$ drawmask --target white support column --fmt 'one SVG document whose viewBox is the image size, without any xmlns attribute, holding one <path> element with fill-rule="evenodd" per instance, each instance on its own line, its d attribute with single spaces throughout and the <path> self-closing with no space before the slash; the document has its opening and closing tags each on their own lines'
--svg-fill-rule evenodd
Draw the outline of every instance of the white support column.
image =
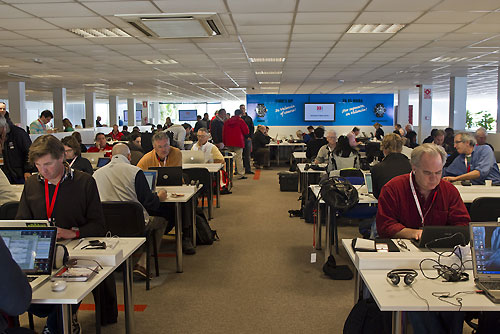
<svg viewBox="0 0 500 334">
<path fill-rule="evenodd" d="M 497 75 L 497 115 L 496 128 L 496 132 L 499 133 L 500 133 L 500 67 L 499 67 Z"/>
<path fill-rule="evenodd" d="M 96 115 L 96 93 L 94 92 L 85 92 L 85 110 L 86 122 L 85 127 L 88 128 L 93 128 L 95 127 Z"/>
<path fill-rule="evenodd" d="M 432 85 L 420 85 L 419 92 L 419 117 L 418 138 L 421 143 L 423 139 L 430 135 L 431 130 L 432 112 Z"/>
<path fill-rule="evenodd" d="M 135 113 L 136 106 L 135 105 L 135 99 L 133 98 L 128 98 L 127 101 L 127 109 L 128 121 L 127 125 L 132 126 L 136 126 Z"/>
<path fill-rule="evenodd" d="M 399 90 L 398 93 L 398 111 L 395 120 L 395 122 L 400 124 L 404 127 L 406 126 L 405 125 L 409 123 L 409 90 Z"/>
<path fill-rule="evenodd" d="M 113 126 L 114 124 L 118 124 L 118 112 L 117 114 L 118 108 L 118 98 L 119 97 L 110 95 L 109 98 L 109 126 Z"/>
<path fill-rule="evenodd" d="M 449 127 L 453 128 L 456 132 L 456 130 L 462 131 L 465 130 L 466 114 L 467 87 L 467 77 L 451 77 L 450 80 L 449 112 Z"/>
<path fill-rule="evenodd" d="M 26 126 L 29 125 L 27 118 L 26 100 L 25 89 L 25 82 L 8 82 L 9 116 L 14 124 L 20 124 L 23 129 L 26 129 Z"/>
<path fill-rule="evenodd" d="M 151 118 L 150 122 L 153 124 L 158 124 L 160 123 L 159 106 L 159 102 L 151 102 L 150 105 L 151 110 L 150 111 Z"/>
<path fill-rule="evenodd" d="M 57 131 L 62 131 L 63 129 L 62 119 L 64 118 L 66 106 L 66 88 L 54 88 L 53 91 L 53 101 L 54 127 L 59 130 Z"/>
</svg>

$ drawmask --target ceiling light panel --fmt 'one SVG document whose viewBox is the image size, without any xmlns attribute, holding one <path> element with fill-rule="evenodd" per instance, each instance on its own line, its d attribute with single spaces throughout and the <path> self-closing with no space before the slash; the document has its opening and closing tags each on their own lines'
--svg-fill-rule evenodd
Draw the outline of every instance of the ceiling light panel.
<svg viewBox="0 0 500 334">
<path fill-rule="evenodd" d="M 285 58 L 249 58 L 249 61 L 253 63 L 266 63 L 279 62 L 283 62 L 287 59 Z"/>
<path fill-rule="evenodd" d="M 462 61 L 469 59 L 465 57 L 449 57 L 439 56 L 441 57 L 437 57 L 430 60 L 431 62 L 448 63 L 454 63 Z"/>
<path fill-rule="evenodd" d="M 74 29 L 69 29 L 69 31 L 82 37 L 87 38 L 97 38 L 128 37 L 132 37 L 124 31 L 118 28 L 101 28 L 97 29 L 87 28 L 72 28 Z"/>
<path fill-rule="evenodd" d="M 378 80 L 370 82 L 373 84 L 389 84 L 394 82 L 392 81 L 385 81 L 381 80 Z"/>
<path fill-rule="evenodd" d="M 258 71 L 254 73 L 257 75 L 281 75 L 282 73 L 282 71 Z"/>
<path fill-rule="evenodd" d="M 393 34 L 397 32 L 406 26 L 403 24 L 353 24 L 346 33 L 382 33 Z"/>
<path fill-rule="evenodd" d="M 154 60 L 141 60 L 141 62 L 147 65 L 168 65 L 177 64 L 177 61 L 176 61 L 172 59 L 156 59 Z"/>
</svg>

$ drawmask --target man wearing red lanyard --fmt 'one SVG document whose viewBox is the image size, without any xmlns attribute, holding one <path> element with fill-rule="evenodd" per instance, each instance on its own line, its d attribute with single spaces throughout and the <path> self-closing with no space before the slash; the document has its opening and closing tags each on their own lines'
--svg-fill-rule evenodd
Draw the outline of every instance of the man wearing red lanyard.
<svg viewBox="0 0 500 334">
<path fill-rule="evenodd" d="M 108 144 L 105 136 L 104 133 L 97 133 L 95 137 L 95 146 L 89 148 L 87 152 L 92 153 L 101 152 L 105 152 L 105 156 L 109 157 L 111 156 L 112 146 Z"/>
<path fill-rule="evenodd" d="M 425 225 L 468 225 L 470 218 L 468 213 L 457 189 L 450 183 L 441 179 L 443 166 L 446 160 L 446 153 L 442 147 L 434 144 L 424 144 L 412 150 L 411 159 L 412 173 L 396 176 L 384 186 L 378 199 L 378 209 L 376 219 L 378 235 L 383 238 L 409 238 L 420 239 L 422 232 L 421 227 Z M 413 328 L 413 332 L 417 334 L 452 333 L 462 333 L 463 326 L 464 312 L 406 312 Z"/>
<path fill-rule="evenodd" d="M 106 235 L 105 222 L 97 187 L 95 181 L 89 174 L 72 170 L 65 161 L 63 144 L 52 135 L 43 135 L 36 139 L 30 148 L 28 160 L 38 168 L 38 175 L 33 175 L 26 181 L 21 198 L 16 219 L 27 219 L 50 220 L 57 228 L 57 239 L 73 239 L 83 237 L 97 237 Z M 57 313 L 51 309 L 47 310 L 51 305 L 33 305 L 34 313 L 48 316 L 46 333 L 58 333 L 57 320 Z"/>
</svg>

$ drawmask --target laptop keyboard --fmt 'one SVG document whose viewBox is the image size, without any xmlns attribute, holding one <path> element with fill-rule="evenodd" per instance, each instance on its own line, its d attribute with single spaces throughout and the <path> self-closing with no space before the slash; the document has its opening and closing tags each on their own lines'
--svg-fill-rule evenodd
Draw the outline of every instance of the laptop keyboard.
<svg viewBox="0 0 500 334">
<path fill-rule="evenodd" d="M 489 290 L 500 290 L 500 282 L 481 282 L 482 285 Z"/>
<path fill-rule="evenodd" d="M 28 282 L 31 282 L 37 279 L 39 277 L 37 276 L 27 276 Z"/>
</svg>

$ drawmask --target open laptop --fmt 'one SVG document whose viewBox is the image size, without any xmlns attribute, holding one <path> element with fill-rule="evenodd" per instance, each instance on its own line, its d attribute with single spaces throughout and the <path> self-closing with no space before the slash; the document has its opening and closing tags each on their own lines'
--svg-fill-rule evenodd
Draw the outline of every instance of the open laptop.
<svg viewBox="0 0 500 334">
<path fill-rule="evenodd" d="M 186 150 L 182 150 L 182 163 L 185 164 L 205 163 L 205 153 L 202 151 Z"/>
<path fill-rule="evenodd" d="M 476 285 L 479 289 L 483 290 L 486 296 L 494 303 L 500 303 L 500 223 L 496 222 L 470 222 L 470 232 L 472 236 L 471 245 L 474 279 Z"/>
<path fill-rule="evenodd" d="M 104 166 L 110 162 L 111 160 L 111 158 L 107 157 L 99 157 L 98 159 L 97 166 L 95 167 L 99 168 Z"/>
<path fill-rule="evenodd" d="M 150 188 L 153 193 L 156 189 L 157 175 L 157 171 L 155 170 L 149 170 L 143 172 L 146 178 Z"/>
<path fill-rule="evenodd" d="M 57 232 L 57 228 L 53 227 L 0 227 L 0 235 L 8 248 L 13 258 L 27 276 L 33 291 L 50 278 L 54 262 L 55 252 L 55 247 Z"/>
<path fill-rule="evenodd" d="M 364 182 L 367 188 L 368 194 L 373 194 L 373 190 L 372 177 L 371 173 L 364 173 Z"/>
<path fill-rule="evenodd" d="M 82 153 L 81 156 L 89 160 L 93 168 L 96 168 L 99 158 L 104 157 L 105 153 L 106 152 L 94 152 L 90 153 L 86 152 L 88 153 Z"/>
<path fill-rule="evenodd" d="M 49 226 L 49 224 L 47 220 L 0 220 L 0 227 L 45 227 Z"/>
<path fill-rule="evenodd" d="M 412 241 L 418 248 L 426 248 L 426 245 L 431 248 L 451 249 L 458 245 L 467 245 L 470 239 L 469 228 L 468 226 L 453 226 L 449 225 L 439 226 L 424 226 L 421 237 L 419 240 L 412 239 Z"/>
<path fill-rule="evenodd" d="M 182 167 L 151 167 L 150 170 L 156 170 L 158 172 L 156 186 L 182 186 Z"/>
</svg>

